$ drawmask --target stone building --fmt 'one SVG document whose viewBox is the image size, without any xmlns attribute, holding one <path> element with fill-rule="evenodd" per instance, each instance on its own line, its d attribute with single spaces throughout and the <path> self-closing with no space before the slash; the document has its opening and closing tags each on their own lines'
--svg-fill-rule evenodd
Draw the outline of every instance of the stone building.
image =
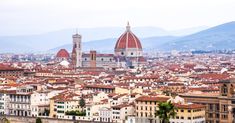
<svg viewBox="0 0 235 123">
<path fill-rule="evenodd" d="M 194 93 L 186 94 L 182 94 L 181 97 L 182 97 L 186 100 L 184 101 L 200 104 L 202 104 L 206 106 L 206 122 L 209 123 L 233 123 L 235 122 L 234 117 L 235 119 L 235 89 L 235 80 L 233 79 L 229 79 L 231 80 L 226 80 L 220 81 L 220 91 L 219 93 L 215 93 L 193 94 Z"/>
</svg>

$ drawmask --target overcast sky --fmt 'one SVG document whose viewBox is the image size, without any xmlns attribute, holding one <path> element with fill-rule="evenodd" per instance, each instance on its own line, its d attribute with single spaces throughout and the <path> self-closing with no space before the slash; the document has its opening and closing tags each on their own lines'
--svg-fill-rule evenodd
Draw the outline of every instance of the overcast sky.
<svg viewBox="0 0 235 123">
<path fill-rule="evenodd" d="M 169 30 L 175 30 L 185 28 L 201 26 L 214 26 L 223 23 L 235 20 L 235 0 L 0 0 L 0 35 L 7 35 L 40 33 L 68 28 L 104 27 L 115 26 L 124 27 L 127 21 L 130 21 L 131 26 L 151 26 L 160 27 Z"/>
</svg>

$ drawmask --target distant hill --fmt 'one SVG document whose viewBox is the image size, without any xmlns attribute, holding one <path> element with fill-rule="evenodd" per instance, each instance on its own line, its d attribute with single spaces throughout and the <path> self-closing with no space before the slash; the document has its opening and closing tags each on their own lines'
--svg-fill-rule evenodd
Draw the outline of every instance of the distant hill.
<svg viewBox="0 0 235 123">
<path fill-rule="evenodd" d="M 221 50 L 226 49 L 228 50 L 235 49 L 235 21 L 231 22 L 220 25 L 210 28 L 206 30 L 201 31 L 197 33 L 193 34 L 183 37 L 173 40 L 175 41 L 168 42 L 161 46 L 161 49 L 168 50 L 179 50 L 183 51 L 196 50 Z"/>
<path fill-rule="evenodd" d="M 0 36 L 0 44 L 2 48 L 0 49 L 0 53 L 7 52 L 12 52 L 12 53 L 16 52 L 18 53 L 31 52 L 48 51 L 48 49 L 53 49 L 53 48 L 68 44 L 72 42 L 72 34 L 76 33 L 75 32 L 75 29 L 67 29 L 63 30 L 57 31 L 52 32 L 35 35 L 13 36 Z M 117 38 L 125 31 L 125 27 L 102 27 L 100 28 L 84 28 L 78 29 L 78 33 L 82 34 L 82 42 L 86 42 L 90 41 L 91 46 L 83 44 L 85 45 L 84 49 L 89 49 L 100 48 L 98 47 L 94 47 L 97 45 L 92 41 L 103 40 L 98 42 L 105 42 L 106 46 L 110 46 L 105 48 L 108 48 L 106 49 L 101 48 L 98 50 L 110 50 L 112 44 L 112 48 L 115 42 L 110 42 L 106 39 L 114 39 L 110 41 L 112 41 L 116 38 Z M 206 28 L 208 28 L 204 26 L 202 27 L 197 27 L 179 30 L 172 31 L 168 31 L 157 27 L 133 27 L 132 30 L 139 38 L 154 37 L 159 37 L 170 35 L 185 35 L 200 31 Z M 149 39 L 153 40 L 152 38 Z M 107 41 L 102 41 L 105 40 Z"/>
<path fill-rule="evenodd" d="M 105 53 L 109 53 L 114 51 L 115 44 L 117 40 L 117 38 L 108 38 L 110 39 L 97 40 L 93 41 L 85 42 L 82 43 L 82 50 L 85 52 L 89 52 L 89 50 L 95 50 L 99 52 Z M 161 37 L 157 37 L 141 38 L 141 42 L 143 47 L 145 51 L 155 49 L 158 47 L 159 47 L 166 43 L 178 38 L 179 37 L 171 36 L 163 36 Z M 67 49 L 70 53 L 72 50 L 72 44 L 66 44 L 52 49 L 47 52 L 54 53 L 58 52 L 61 49 Z"/>
<path fill-rule="evenodd" d="M 180 31 L 177 32 L 167 31 L 163 29 L 152 27 L 138 27 L 131 29 L 141 40 L 143 47 L 145 51 L 158 50 L 162 50 L 166 51 L 177 50 L 185 51 L 194 50 L 221 50 L 225 49 L 229 50 L 231 49 L 235 49 L 235 22 L 231 22 L 223 24 L 208 29 L 184 36 L 168 36 L 175 34 L 180 33 Z M 21 36 L 16 36 L 0 37 L 0 52 L 36 52 L 40 51 L 51 52 L 57 52 L 59 49 L 64 48 L 71 52 L 72 44 L 72 37 L 71 35 L 75 32 L 71 29 L 69 29 L 39 35 Z M 125 31 L 125 28 L 112 27 L 108 28 L 95 28 L 79 29 L 79 34 L 81 31 L 83 44 L 82 47 L 83 51 L 88 51 L 92 49 L 101 52 L 113 52 L 114 46 L 118 37 Z M 185 30 L 190 30 L 189 28 Z"/>
</svg>

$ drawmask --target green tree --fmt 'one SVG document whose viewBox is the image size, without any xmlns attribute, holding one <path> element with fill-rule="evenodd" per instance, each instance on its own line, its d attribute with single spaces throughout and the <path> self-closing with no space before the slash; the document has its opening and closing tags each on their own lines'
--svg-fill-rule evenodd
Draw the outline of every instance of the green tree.
<svg viewBox="0 0 235 123">
<path fill-rule="evenodd" d="M 45 109 L 43 114 L 46 116 L 49 116 L 50 112 L 50 110 L 49 109 Z"/>
<path fill-rule="evenodd" d="M 42 123 L 42 122 L 41 118 L 37 117 L 39 118 L 36 118 L 36 123 Z"/>
<path fill-rule="evenodd" d="M 175 111 L 176 109 L 174 105 L 170 102 L 160 102 L 158 105 L 158 110 L 156 110 L 155 115 L 156 116 L 158 116 L 161 122 L 162 123 L 168 123 L 170 122 L 170 118 L 173 117 L 177 116 L 176 115 L 176 111 Z"/>
<path fill-rule="evenodd" d="M 82 111 L 83 113 L 83 110 L 86 104 L 84 99 L 82 97 L 79 102 L 80 107 L 81 105 Z"/>
<path fill-rule="evenodd" d="M 68 111 L 64 113 L 67 115 L 80 116 L 85 116 L 86 114 L 86 112 L 85 111 L 81 112 L 78 110 L 71 110 L 73 111 Z"/>
</svg>

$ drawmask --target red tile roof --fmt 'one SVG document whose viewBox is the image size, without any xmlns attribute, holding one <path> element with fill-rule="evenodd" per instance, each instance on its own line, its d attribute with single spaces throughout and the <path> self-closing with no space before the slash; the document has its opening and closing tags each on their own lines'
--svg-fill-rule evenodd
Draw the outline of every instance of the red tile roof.
<svg viewBox="0 0 235 123">
<path fill-rule="evenodd" d="M 169 97 L 163 97 L 149 96 L 142 96 L 138 98 L 137 97 L 136 101 L 153 101 L 160 102 L 164 102 L 170 99 Z"/>
</svg>

